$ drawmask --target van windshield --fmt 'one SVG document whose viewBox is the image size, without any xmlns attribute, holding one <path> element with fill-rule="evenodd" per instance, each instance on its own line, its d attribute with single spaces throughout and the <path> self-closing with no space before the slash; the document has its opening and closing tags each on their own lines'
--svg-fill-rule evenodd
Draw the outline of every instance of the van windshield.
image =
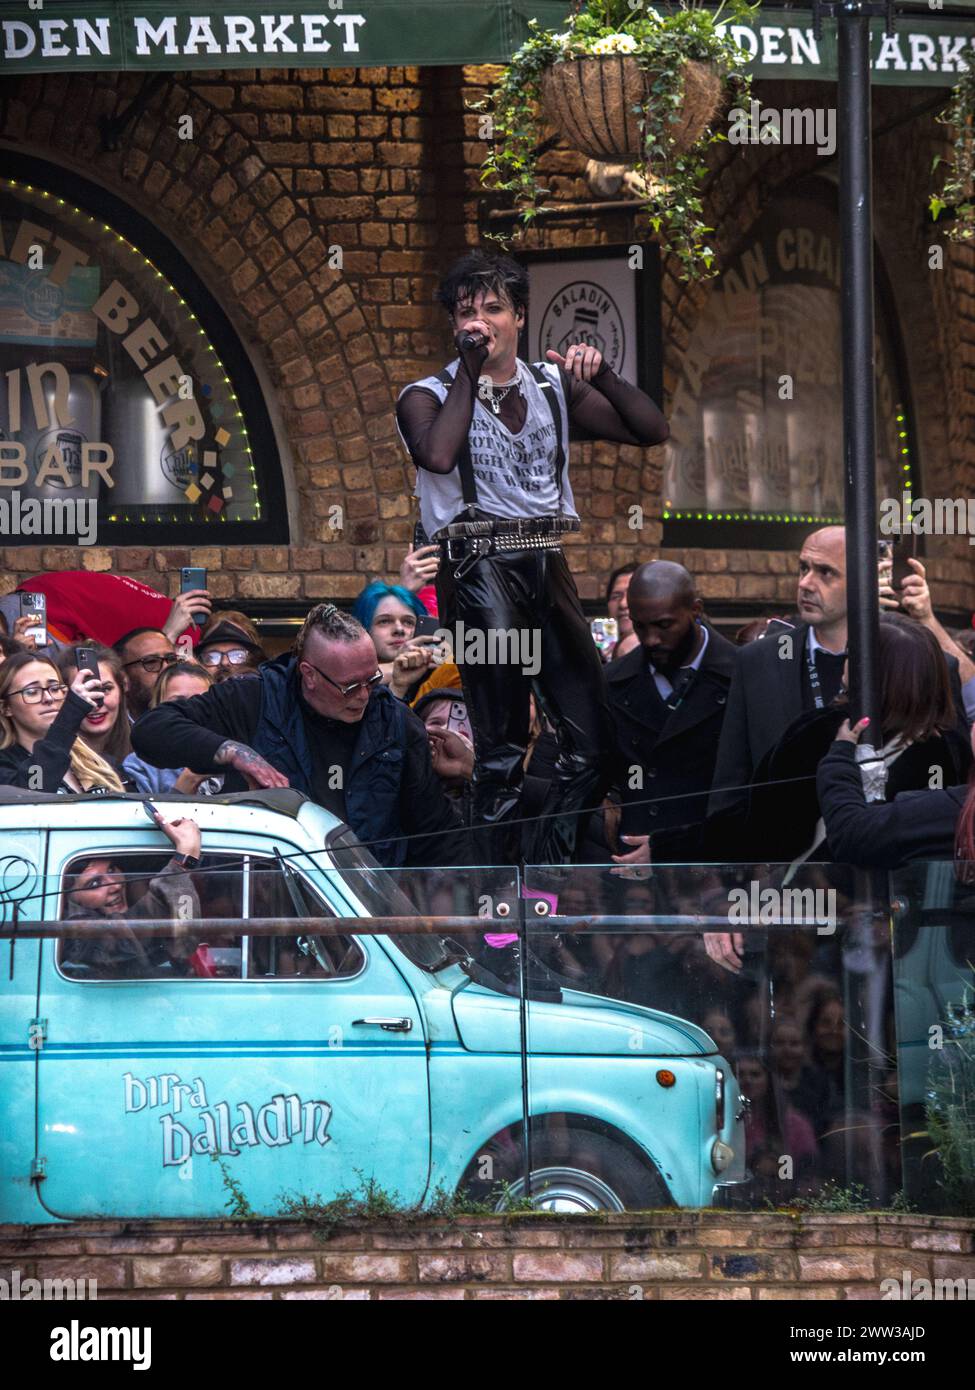
<svg viewBox="0 0 975 1390">
<path fill-rule="evenodd" d="M 361 904 L 367 914 L 379 918 L 387 916 L 421 916 L 426 909 L 413 900 L 413 894 L 405 890 L 414 886 L 414 876 L 407 871 L 387 870 L 381 867 L 369 851 L 361 845 L 351 828 L 342 825 L 326 835 L 325 846 L 331 856 L 332 862 L 344 882 Z M 392 934 L 390 939 L 413 963 L 430 972 L 435 972 L 457 959 L 457 952 L 452 949 L 444 936 L 431 934 L 405 935 Z"/>
</svg>

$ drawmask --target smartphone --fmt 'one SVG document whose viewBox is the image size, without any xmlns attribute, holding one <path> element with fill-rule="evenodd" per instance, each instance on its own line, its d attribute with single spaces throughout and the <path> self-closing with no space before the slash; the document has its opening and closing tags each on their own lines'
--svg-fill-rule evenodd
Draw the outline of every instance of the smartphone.
<svg viewBox="0 0 975 1390">
<path fill-rule="evenodd" d="M 180 571 L 180 592 L 184 593 L 195 590 L 205 590 L 207 586 L 207 569 L 200 567 L 183 567 Z M 195 624 L 201 627 L 205 626 L 208 619 L 207 613 L 199 613 L 193 616 Z"/>
<path fill-rule="evenodd" d="M 100 672 L 94 649 L 89 647 L 78 647 L 74 648 L 75 664 L 78 671 L 88 671 L 100 680 Z M 100 684 L 90 688 L 90 697 L 99 708 L 104 704 L 104 686 Z"/>
<path fill-rule="evenodd" d="M 74 649 L 75 663 L 78 671 L 89 671 L 97 677 L 101 677 L 94 649 L 89 647 L 77 647 Z"/>
<path fill-rule="evenodd" d="M 21 592 L 20 599 L 21 615 L 30 617 L 32 621 L 24 635 L 28 637 L 33 637 L 36 646 L 41 647 L 48 645 L 48 637 L 46 619 L 46 596 L 42 593 L 31 593 Z"/>
<path fill-rule="evenodd" d="M 915 573 L 908 563 L 908 559 L 916 556 L 917 546 L 917 533 L 912 532 L 899 537 L 893 548 L 891 585 L 896 591 L 901 588 L 905 579 Z"/>
<path fill-rule="evenodd" d="M 606 617 L 591 619 L 590 624 L 593 639 L 601 654 L 605 655 L 618 641 L 618 620 Z"/>
<path fill-rule="evenodd" d="M 429 615 L 423 615 L 418 617 L 414 635 L 418 637 L 431 637 L 436 635 L 441 629 L 442 625 L 439 618 Z"/>
<path fill-rule="evenodd" d="M 160 814 L 155 806 L 149 800 L 144 800 L 142 803 L 142 807 L 149 818 L 155 824 L 155 817 Z"/>
</svg>

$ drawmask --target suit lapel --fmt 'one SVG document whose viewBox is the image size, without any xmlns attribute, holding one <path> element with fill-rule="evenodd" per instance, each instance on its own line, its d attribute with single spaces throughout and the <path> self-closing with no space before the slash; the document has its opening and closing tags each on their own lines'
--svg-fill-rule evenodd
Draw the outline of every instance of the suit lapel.
<svg viewBox="0 0 975 1390">
<path fill-rule="evenodd" d="M 799 621 L 789 633 L 774 635 L 770 638 L 777 648 L 780 636 L 790 636 L 792 641 L 792 658 L 779 658 L 776 650 L 776 662 L 778 681 L 778 709 L 774 711 L 775 723 L 782 722 L 782 729 L 787 728 L 803 711 L 802 672 L 808 645 L 808 625 Z"/>
<path fill-rule="evenodd" d="M 709 629 L 709 641 L 701 664 L 685 697 L 676 710 L 670 712 L 660 739 L 661 743 L 683 733 L 711 717 L 725 706 L 734 662 L 734 649 L 712 629 Z"/>
</svg>

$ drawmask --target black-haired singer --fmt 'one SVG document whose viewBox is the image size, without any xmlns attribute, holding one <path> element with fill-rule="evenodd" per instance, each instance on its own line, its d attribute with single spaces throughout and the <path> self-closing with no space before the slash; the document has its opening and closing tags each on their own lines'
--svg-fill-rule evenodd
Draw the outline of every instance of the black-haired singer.
<svg viewBox="0 0 975 1390">
<path fill-rule="evenodd" d="M 437 587 L 441 621 L 455 634 L 507 630 L 509 660 L 458 663 L 475 736 L 474 823 L 487 827 L 481 834 L 482 863 L 508 864 L 520 859 L 506 823 L 517 815 L 529 728 L 529 693 L 534 686 L 557 732 L 560 749 L 556 777 L 535 833 L 526 846 L 526 860 L 542 863 L 568 862 L 574 857 L 579 809 L 597 804 L 603 795 L 612 742 L 601 664 L 561 547 L 563 533 L 580 529 L 568 475 L 568 444 L 573 439 L 600 439 L 635 445 L 656 445 L 668 438 L 668 426 L 653 400 L 610 370 L 597 349 L 583 340 L 547 352 L 548 362 L 529 364 L 517 358 L 517 346 L 528 302 L 528 276 L 511 258 L 474 251 L 453 264 L 436 293 L 449 316 L 458 356 L 441 371 L 405 387 L 397 403 L 398 428 L 415 464 L 422 529 L 442 547 Z M 531 660 L 534 639 L 539 660 Z"/>
</svg>

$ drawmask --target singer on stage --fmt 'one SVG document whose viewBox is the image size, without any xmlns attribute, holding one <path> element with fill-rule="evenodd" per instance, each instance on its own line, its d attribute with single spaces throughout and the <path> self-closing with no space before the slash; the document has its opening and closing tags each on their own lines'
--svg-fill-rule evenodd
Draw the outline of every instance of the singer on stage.
<svg viewBox="0 0 975 1390">
<path fill-rule="evenodd" d="M 533 686 L 557 733 L 560 751 L 549 799 L 525 851 L 526 862 L 559 863 L 573 860 L 581 809 L 599 804 L 605 790 L 612 738 L 601 663 L 563 553 L 561 535 L 580 528 L 567 471 L 570 440 L 599 439 L 634 445 L 655 445 L 668 438 L 668 426 L 651 398 L 610 371 L 597 349 L 583 342 L 567 346 L 564 357 L 550 349 L 545 363 L 528 364 L 517 357 L 518 338 L 525 319 L 529 289 L 527 272 L 511 258 L 475 251 L 455 262 L 436 293 L 448 314 L 458 354 L 441 372 L 406 386 L 396 403 L 399 429 L 417 469 L 416 493 L 424 532 L 442 548 L 437 590 L 441 623 L 452 630 L 505 629 L 533 635 L 542 657 L 534 678 L 517 662 L 459 666 L 476 745 L 473 820 L 479 831 L 482 864 L 519 862 L 518 839 L 506 823 L 517 817 L 529 727 L 529 695 Z"/>
</svg>

